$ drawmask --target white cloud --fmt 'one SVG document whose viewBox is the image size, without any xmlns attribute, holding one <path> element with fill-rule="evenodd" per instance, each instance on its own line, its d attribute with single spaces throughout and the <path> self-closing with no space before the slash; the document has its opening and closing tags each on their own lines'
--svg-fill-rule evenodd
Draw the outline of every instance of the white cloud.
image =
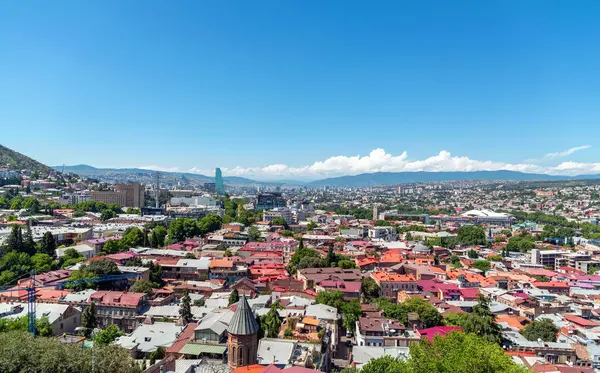
<svg viewBox="0 0 600 373">
<path fill-rule="evenodd" d="M 545 158 L 551 159 L 556 158 L 564 157 L 572 154 L 578 151 L 584 150 L 592 147 L 590 146 L 592 145 L 584 145 L 582 146 L 574 147 L 565 151 L 559 152 L 549 153 L 545 155 Z"/>
<path fill-rule="evenodd" d="M 487 171 L 506 170 L 557 175 L 574 175 L 600 173 L 600 163 L 586 163 L 564 162 L 556 166 L 541 166 L 534 162 L 512 163 L 473 159 L 463 156 L 455 156 L 444 149 L 437 154 L 421 160 L 410 160 L 406 151 L 398 155 L 389 154 L 383 149 L 379 148 L 373 150 L 367 155 L 346 156 L 342 155 L 331 157 L 321 161 L 317 161 L 310 165 L 294 167 L 283 164 L 274 164 L 261 167 L 247 167 L 221 168 L 225 176 L 239 176 L 253 178 L 261 180 L 272 180 L 288 178 L 311 179 L 376 172 L 455 171 Z M 141 168 L 163 171 L 183 171 L 177 167 L 168 167 L 149 166 Z M 213 175 L 214 169 L 207 170 L 195 167 L 184 172 L 200 173 L 206 175 Z M 571 154 L 576 151 L 589 148 L 589 146 L 584 146 L 571 149 L 557 154 Z"/>
</svg>

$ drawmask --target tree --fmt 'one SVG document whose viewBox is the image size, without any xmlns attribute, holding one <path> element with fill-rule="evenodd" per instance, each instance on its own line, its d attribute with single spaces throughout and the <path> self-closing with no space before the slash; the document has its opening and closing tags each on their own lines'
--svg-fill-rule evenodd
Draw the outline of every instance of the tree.
<svg viewBox="0 0 600 373">
<path fill-rule="evenodd" d="M 345 259 L 337 262 L 337 266 L 340 268 L 345 269 L 349 269 L 356 268 L 356 264 L 354 261 Z"/>
<path fill-rule="evenodd" d="M 55 261 L 48 254 L 38 253 L 31 257 L 31 261 L 32 265 L 36 272 L 36 273 L 40 273 L 47 272 L 55 268 Z"/>
<path fill-rule="evenodd" d="M 318 291 L 316 299 L 316 303 L 326 305 L 337 308 L 338 310 L 342 310 L 342 305 L 345 303 L 342 291 L 333 290 L 335 291 Z"/>
<path fill-rule="evenodd" d="M 457 234 L 457 239 L 459 243 L 463 244 L 486 245 L 486 235 L 484 229 L 480 227 L 471 225 L 467 225 L 458 229 Z"/>
<path fill-rule="evenodd" d="M 87 337 L 89 337 L 94 329 L 96 328 L 98 324 L 97 322 L 96 307 L 93 301 L 89 306 L 85 308 L 84 312 L 82 314 L 81 325 L 85 328 L 84 335 Z"/>
<path fill-rule="evenodd" d="M 485 273 L 490 270 L 491 266 L 490 267 L 490 262 L 486 260 L 476 260 L 471 266 L 482 271 Z"/>
<path fill-rule="evenodd" d="M 230 249 L 226 249 L 224 255 L 224 257 L 231 257 L 233 255 Z"/>
<path fill-rule="evenodd" d="M 361 308 L 360 301 L 357 299 L 351 300 L 353 301 L 342 303 L 341 310 L 343 318 L 343 325 L 346 330 L 354 330 L 356 323 L 359 319 L 361 315 Z"/>
<path fill-rule="evenodd" d="M 118 215 L 112 210 L 106 209 L 101 212 L 100 219 L 102 221 L 106 221 L 114 218 Z"/>
<path fill-rule="evenodd" d="M 154 246 L 150 245 L 153 247 L 163 247 L 165 244 L 165 238 L 167 234 L 167 230 L 164 226 L 160 225 L 158 225 L 152 230 L 151 241 L 154 240 Z"/>
<path fill-rule="evenodd" d="M 530 341 L 536 341 L 540 339 L 547 342 L 556 342 L 556 336 L 559 330 L 550 319 L 543 319 L 541 320 L 535 320 L 530 323 L 526 325 L 521 334 Z"/>
<path fill-rule="evenodd" d="M 15 251 L 20 252 L 22 251 L 24 246 L 21 227 L 15 224 L 11 226 L 11 231 L 8 236 L 5 240 L 3 247 L 3 252 Z"/>
<path fill-rule="evenodd" d="M 143 246 L 144 242 L 144 232 L 139 228 L 135 227 L 131 227 L 126 229 L 120 241 L 121 246 L 123 251 L 124 250 L 131 248 Z"/>
<path fill-rule="evenodd" d="M 474 249 L 470 249 L 468 252 L 468 257 L 472 259 L 477 259 L 479 257 L 477 252 Z"/>
<path fill-rule="evenodd" d="M 93 339 L 95 343 L 102 346 L 110 344 L 115 341 L 119 337 L 125 335 L 115 324 L 111 324 L 104 330 L 97 332 Z"/>
<path fill-rule="evenodd" d="M 24 200 L 21 207 L 28 210 L 29 213 L 35 214 L 39 213 L 41 205 L 38 199 L 33 197 L 31 197 Z"/>
<path fill-rule="evenodd" d="M 402 303 L 398 304 L 393 303 L 385 298 L 380 298 L 374 301 L 385 312 L 386 316 L 395 319 L 404 324 L 407 324 L 408 320 L 408 313 L 417 313 L 425 328 L 443 325 L 443 318 L 436 308 L 428 302 L 420 298 L 411 298 Z"/>
<path fill-rule="evenodd" d="M 68 248 L 64 253 L 60 260 L 60 264 L 62 268 L 66 268 L 71 266 L 77 263 L 84 261 L 85 259 L 81 253 L 72 248 Z"/>
<path fill-rule="evenodd" d="M 317 226 L 316 222 L 310 221 L 307 225 L 306 229 L 309 231 L 310 231 L 314 230 Z"/>
<path fill-rule="evenodd" d="M 230 306 L 233 304 L 237 303 L 239 300 L 240 299 L 239 294 L 237 289 L 233 289 L 229 297 L 228 304 Z"/>
<path fill-rule="evenodd" d="M 36 247 L 30 227 L 27 227 L 23 236 L 23 246 L 22 251 L 28 255 L 34 255 L 36 251 Z"/>
<path fill-rule="evenodd" d="M 323 259 L 316 257 L 305 257 L 300 260 L 300 261 L 297 266 L 297 269 L 314 268 L 320 268 L 327 267 L 327 262 Z"/>
<path fill-rule="evenodd" d="M 197 259 L 197 257 L 191 252 L 187 252 L 185 256 L 183 257 L 186 259 Z"/>
<path fill-rule="evenodd" d="M 261 234 L 257 227 L 253 226 L 252 226 L 248 228 L 248 237 L 249 241 L 254 242 L 258 240 L 260 238 Z"/>
<path fill-rule="evenodd" d="M 39 249 L 38 251 L 43 254 L 46 254 L 52 257 L 52 258 L 56 258 L 56 242 L 51 232 L 45 232 L 40 243 Z"/>
<path fill-rule="evenodd" d="M 381 226 L 391 226 L 391 223 L 389 221 L 383 220 L 376 220 L 375 225 L 376 226 L 380 227 Z"/>
<path fill-rule="evenodd" d="M 145 293 L 149 295 L 153 294 L 153 283 L 149 281 L 141 280 L 134 282 L 134 284 L 130 287 L 129 291 L 131 292 L 138 293 Z"/>
<path fill-rule="evenodd" d="M 287 227 L 287 223 L 283 217 L 277 217 L 271 221 L 271 225 L 280 226 L 282 226 Z"/>
<path fill-rule="evenodd" d="M 110 239 L 105 242 L 101 251 L 107 254 L 114 254 L 125 250 L 121 242 L 121 240 L 115 239 Z"/>
<path fill-rule="evenodd" d="M 328 250 L 328 252 L 326 260 L 327 263 L 325 264 L 329 267 L 334 266 L 335 262 L 336 264 L 337 259 L 336 255 L 335 255 L 333 250 L 333 246 L 330 246 Z"/>
<path fill-rule="evenodd" d="M 186 325 L 192 321 L 193 319 L 193 315 L 191 311 L 191 299 L 189 295 L 186 290 L 186 293 L 182 299 L 179 311 L 180 316 L 182 320 Z"/>
<path fill-rule="evenodd" d="M 259 326 L 260 325 L 263 337 L 270 338 L 277 338 L 281 327 L 282 321 L 277 311 L 277 307 L 274 307 L 275 303 L 270 309 L 267 314 L 259 318 L 260 320 Z"/>
<path fill-rule="evenodd" d="M 490 309 L 488 300 L 480 295 L 478 302 L 478 304 L 473 307 L 473 311 L 466 316 L 460 325 L 466 333 L 474 333 L 480 336 L 490 342 L 500 344 L 502 339 L 502 331 L 499 325 L 495 323 L 496 318 Z"/>
<path fill-rule="evenodd" d="M 218 215 L 211 214 L 201 219 L 198 223 L 198 227 L 199 231 L 202 235 L 213 232 L 220 229 L 222 224 L 222 218 Z"/>
<path fill-rule="evenodd" d="M 183 241 L 187 238 L 195 237 L 200 231 L 198 225 L 195 220 L 187 218 L 180 218 L 176 219 L 170 223 L 168 233 L 169 239 L 172 243 Z"/>
<path fill-rule="evenodd" d="M 153 365 L 157 360 L 161 360 L 165 358 L 166 354 L 164 347 L 160 346 L 156 349 L 156 350 L 151 353 L 149 357 L 150 359 L 150 364 Z"/>
<path fill-rule="evenodd" d="M 361 292 L 363 295 L 365 302 L 369 303 L 373 300 L 380 297 L 381 289 L 377 283 L 373 278 L 369 277 L 364 277 L 362 281 L 361 288 Z"/>
<path fill-rule="evenodd" d="M 503 259 L 501 255 L 491 255 L 487 257 L 487 260 L 493 262 L 499 262 Z"/>
</svg>

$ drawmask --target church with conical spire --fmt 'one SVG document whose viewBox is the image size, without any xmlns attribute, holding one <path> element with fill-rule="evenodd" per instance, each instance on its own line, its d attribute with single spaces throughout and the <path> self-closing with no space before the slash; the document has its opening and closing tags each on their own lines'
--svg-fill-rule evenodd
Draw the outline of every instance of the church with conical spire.
<svg viewBox="0 0 600 373">
<path fill-rule="evenodd" d="M 228 350 L 228 366 L 233 369 L 238 367 L 256 364 L 257 360 L 258 338 L 259 325 L 251 308 L 245 296 L 242 296 L 238 304 L 235 312 L 227 329 L 228 333 L 228 340 L 227 344 Z"/>
</svg>

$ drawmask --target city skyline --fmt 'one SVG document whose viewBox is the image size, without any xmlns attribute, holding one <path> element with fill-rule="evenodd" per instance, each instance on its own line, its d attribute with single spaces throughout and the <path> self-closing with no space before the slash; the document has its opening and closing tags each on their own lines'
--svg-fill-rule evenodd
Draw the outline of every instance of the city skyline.
<svg viewBox="0 0 600 373">
<path fill-rule="evenodd" d="M 177 8 L 158 3 L 140 4 L 112 0 L 98 4 L 70 2 L 50 5 L 40 1 L 33 6 L 16 2 L 0 4 L 0 48 L 6 54 L 0 74 L 0 121 L 3 125 L 2 144 L 50 165 L 77 164 L 119 168 L 135 167 L 208 173 L 218 165 L 226 176 L 308 179 L 378 171 L 510 169 L 555 174 L 591 174 L 600 171 L 600 148 L 593 141 L 600 133 L 596 97 L 600 96 L 599 52 L 593 47 L 600 36 L 600 26 L 594 18 L 595 1 L 576 7 L 564 1 L 549 7 L 542 1 L 450 4 L 439 0 L 429 4 L 392 2 L 369 6 L 358 3 L 337 2 L 292 4 L 267 1 L 251 5 L 240 2 L 217 3 L 182 1 Z"/>
</svg>

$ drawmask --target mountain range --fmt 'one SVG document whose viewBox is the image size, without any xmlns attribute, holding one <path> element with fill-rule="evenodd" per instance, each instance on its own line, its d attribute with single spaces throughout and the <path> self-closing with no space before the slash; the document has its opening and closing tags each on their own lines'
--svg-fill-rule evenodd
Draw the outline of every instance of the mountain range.
<svg viewBox="0 0 600 373">
<path fill-rule="evenodd" d="M 328 186 L 335 187 L 366 187 L 370 186 L 428 182 L 461 181 L 473 180 L 514 181 L 547 181 L 570 180 L 600 179 L 600 175 L 589 175 L 567 176 L 526 173 L 504 170 L 496 171 L 448 172 L 428 172 L 424 171 L 412 172 L 378 172 L 328 178 L 307 182 L 292 180 L 258 181 L 242 177 L 224 177 L 224 181 L 231 184 L 255 184 L 286 185 L 316 187 Z M 6 166 L 16 170 L 27 169 L 45 174 L 54 169 L 100 179 L 119 179 L 126 180 L 128 174 L 142 174 L 149 176 L 156 171 L 136 168 L 98 168 L 84 164 L 68 166 L 59 166 L 49 167 L 27 156 L 0 145 L 0 166 Z M 161 172 L 163 176 L 182 177 L 207 182 L 214 181 L 214 177 L 200 174 L 181 172 Z"/>
<path fill-rule="evenodd" d="M 387 172 L 365 173 L 357 175 L 328 178 L 314 181 L 307 184 L 308 186 L 359 187 L 363 187 L 390 184 L 398 184 L 428 182 L 461 181 L 473 180 L 512 181 L 546 181 L 569 180 L 596 179 L 600 179 L 600 175 L 592 175 L 566 176 L 528 173 L 504 170 L 498 170 L 496 171 L 449 172 L 428 172 L 424 171 L 412 172 Z"/>
</svg>

